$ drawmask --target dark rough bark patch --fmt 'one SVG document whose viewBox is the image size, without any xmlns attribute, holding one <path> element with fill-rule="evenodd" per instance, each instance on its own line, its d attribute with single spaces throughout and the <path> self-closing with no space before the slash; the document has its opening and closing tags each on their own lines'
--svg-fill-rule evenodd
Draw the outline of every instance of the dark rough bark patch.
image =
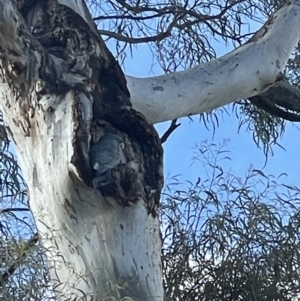
<svg viewBox="0 0 300 301">
<path fill-rule="evenodd" d="M 132 109 L 125 78 L 117 62 L 110 53 L 95 29 L 94 25 L 89 25 L 78 15 L 66 6 L 58 5 L 56 1 L 48 1 L 40 0 L 24 2 L 22 11 L 32 34 L 43 46 L 46 51 L 42 57 L 43 66 L 48 66 L 44 69 L 40 68 L 39 75 L 46 83 L 39 92 L 41 95 L 51 94 L 62 95 L 69 91 L 73 91 L 74 100 L 73 113 L 73 120 L 75 131 L 73 139 L 74 153 L 72 161 L 77 170 L 79 175 L 85 183 L 91 186 L 92 175 L 88 160 L 88 151 L 90 146 L 91 124 L 96 121 L 101 120 L 108 122 L 118 131 L 127 136 L 129 149 L 135 154 L 134 159 L 139 161 L 141 170 L 137 174 L 128 166 L 121 166 L 118 171 L 121 175 L 120 183 L 127 195 L 131 197 L 139 191 L 140 196 L 146 201 L 149 212 L 155 215 L 159 201 L 161 188 L 163 184 L 162 173 L 162 149 L 159 138 L 153 126 L 148 124 L 143 115 Z M 55 114 L 56 107 L 45 98 L 45 119 L 49 128 Z M 35 63 L 29 67 L 34 69 Z M 93 114 L 88 114 L 91 109 Z"/>
<path fill-rule="evenodd" d="M 121 136 L 125 145 L 123 152 L 126 163 L 120 163 L 112 172 L 115 182 L 105 186 L 101 190 L 105 195 L 112 196 L 117 196 L 124 201 L 125 206 L 130 204 L 127 202 L 136 202 L 138 198 L 143 198 L 146 202 L 149 210 L 154 214 L 159 202 L 160 191 L 158 188 L 162 186 L 162 181 L 158 180 L 163 178 L 159 169 L 152 167 L 161 165 L 162 155 L 162 150 L 159 141 L 153 139 L 153 134 L 151 130 L 147 129 L 143 129 L 143 125 L 144 119 L 142 115 L 131 109 L 124 109 L 124 112 L 120 111 L 118 116 L 119 124 L 113 119 L 109 122 L 102 120 L 94 120 L 91 127 L 92 131 L 92 144 L 96 143 L 108 132 L 114 132 Z M 122 132 L 117 130 L 118 126 L 122 127 Z"/>
<path fill-rule="evenodd" d="M 294 122 L 300 122 L 300 90 L 296 87 L 289 84 L 288 82 L 282 80 L 275 83 L 272 87 L 262 94 L 260 95 L 249 98 L 249 101 L 256 105 L 258 107 L 264 110 L 274 116 L 278 117 Z"/>
<path fill-rule="evenodd" d="M 22 12 L 22 14 L 26 13 L 26 11 L 28 11 L 34 4 L 35 3 L 39 1 L 40 0 L 20 0 L 16 1 L 18 9 Z"/>
<path fill-rule="evenodd" d="M 162 172 L 162 162 L 163 152 L 160 141 L 156 131 L 153 126 L 148 124 L 144 116 L 140 113 L 131 108 L 128 104 L 128 99 L 125 94 L 115 83 L 115 74 L 108 74 L 108 72 L 103 72 L 104 76 L 100 76 L 99 80 L 103 92 L 94 102 L 93 108 L 94 118 L 97 118 L 108 121 L 118 129 L 127 134 L 132 140 L 132 144 L 137 146 L 135 147 L 137 155 L 140 149 L 141 155 L 136 158 L 143 166 L 143 182 L 144 188 L 142 194 L 146 200 L 149 211 L 155 214 L 159 202 L 161 189 L 163 185 Z"/>
<path fill-rule="evenodd" d="M 11 128 L 18 134 L 16 136 L 21 148 L 26 148 L 24 155 L 21 151 L 21 158 L 32 195 L 31 203 L 33 212 L 36 212 L 37 224 L 43 236 L 42 241 L 47 249 L 54 250 L 48 253 L 50 263 L 61 262 L 59 274 L 54 269 L 50 269 L 52 279 L 59 294 L 80 299 L 80 292 L 100 300 L 108 282 L 115 295 L 116 300 L 120 300 L 119 288 L 111 264 L 111 257 L 115 258 L 119 274 L 133 291 L 132 295 L 137 295 L 136 291 L 140 290 L 140 299 L 149 300 L 157 293 L 157 299 L 162 299 L 161 270 L 159 264 L 160 244 L 159 239 L 153 229 L 159 226 L 158 220 L 148 216 L 143 203 L 124 209 L 111 203 L 115 198 L 103 200 L 100 193 L 84 185 L 86 174 L 80 165 L 87 166 L 86 158 L 90 145 L 90 126 L 93 119 L 93 103 L 99 100 L 93 96 L 99 94 L 101 107 L 105 107 L 102 121 L 112 120 L 111 126 L 122 134 L 128 146 L 137 157 L 147 160 L 147 152 L 143 153 L 145 142 L 141 147 L 138 139 L 146 137 L 148 145 L 152 146 L 151 153 L 159 161 L 156 151 L 150 141 L 156 141 L 156 134 L 151 125 L 147 130 L 147 124 L 142 116 L 130 109 L 126 116 L 117 120 L 122 107 L 130 107 L 129 96 L 124 79 L 118 65 L 106 49 L 100 39 L 79 23 L 79 19 L 69 17 L 64 20 L 68 8 L 56 5 L 54 0 L 39 0 L 35 7 L 47 2 L 48 16 L 42 16 L 45 22 L 33 22 L 34 28 L 22 25 L 25 33 L 15 37 L 13 45 L 20 48 L 20 57 L 26 68 L 22 68 L 16 63 L 15 74 L 23 70 L 30 70 L 29 79 L 18 75 L 20 82 L 25 84 L 26 95 L 19 97 L 16 91 L 18 87 L 15 78 L 3 77 L 11 82 L 11 92 L 7 84 L 3 86 L 9 95 L 3 95 L 4 101 L 8 102 L 5 108 Z M 98 82 L 101 74 L 106 72 L 113 80 L 116 93 L 106 97 L 105 86 Z M 151 267 L 143 273 L 138 273 L 139 281 L 131 284 L 131 270 L 138 271 L 138 267 L 146 261 L 151 262 Z M 59 35 L 52 37 L 68 42 L 54 49 L 46 43 L 48 31 Z M 37 176 L 41 182 L 42 191 L 37 190 L 32 182 L 33 161 L 37 158 Z M 143 125 L 136 136 L 133 127 L 136 123 L 129 121 L 137 114 L 139 119 L 136 125 Z M 30 138 L 23 139 L 19 133 L 30 126 Z M 3 56 L 9 63 L 20 62 L 11 57 L 9 49 Z M 131 182 L 124 181 L 123 185 L 126 192 L 130 193 L 132 189 Z M 125 244 L 140 235 L 142 237 L 132 245 Z M 126 233 L 120 229 L 115 220 L 123 223 Z M 23 23 L 22 17 L 11 23 L 18 27 L 17 22 Z M 6 47 L 6 41 L 0 31 L 0 39 Z M 124 173 L 131 173 L 130 167 L 124 166 Z M 160 183 L 161 178 L 151 179 L 153 183 Z M 138 262 L 128 261 L 127 254 Z M 151 250 L 150 255 L 144 256 L 146 250 Z M 56 232 L 60 231 L 59 235 L 47 236 Z M 39 42 L 34 36 L 44 38 Z M 13 117 L 19 128 L 14 127 Z M 25 114 L 19 114 L 21 106 Z M 148 163 L 142 163 L 141 171 Z M 157 191 L 162 187 L 150 187 Z M 150 169 L 162 167 L 154 165 Z M 156 201 L 153 197 L 148 203 Z M 74 177 L 79 173 L 82 178 Z M 44 13 L 41 8 L 38 13 Z M 116 234 L 113 240 L 111 234 Z M 46 47 L 39 43 L 45 43 Z M 124 233 L 120 238 L 120 232 Z"/>
<path fill-rule="evenodd" d="M 91 185 L 92 179 L 92 171 L 90 167 L 88 153 L 89 153 L 90 135 L 90 124 L 89 120 L 85 120 L 85 119 L 81 117 L 85 114 L 83 105 L 77 92 L 74 96 L 77 99 L 73 107 L 73 121 L 75 124 L 76 131 L 75 138 L 73 142 L 74 149 L 74 153 L 72 159 L 72 163 L 75 165 L 79 172 L 79 175 L 88 186 L 93 186 Z"/>
</svg>

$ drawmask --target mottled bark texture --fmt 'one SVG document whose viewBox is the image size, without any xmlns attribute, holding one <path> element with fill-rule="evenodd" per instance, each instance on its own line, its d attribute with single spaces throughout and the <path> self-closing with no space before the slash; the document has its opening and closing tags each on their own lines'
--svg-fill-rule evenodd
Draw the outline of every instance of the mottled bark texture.
<svg viewBox="0 0 300 301">
<path fill-rule="evenodd" d="M 11 137 L 16 145 L 19 161 L 27 184 L 31 207 L 43 244 L 47 248 L 50 271 L 58 299 L 95 300 L 120 300 L 127 297 L 143 300 L 163 300 L 162 277 L 160 253 L 161 245 L 157 212 L 161 189 L 163 184 L 162 165 L 162 150 L 158 136 L 153 126 L 148 124 L 144 116 L 132 108 L 124 76 L 119 66 L 99 36 L 83 1 L 52 0 L 18 1 L 0 0 L 0 100 Z M 99 140 L 109 130 L 121 135 L 124 142 L 124 159 L 113 171 L 115 184 L 98 190 L 92 188 L 92 173 L 88 155 L 90 146 Z M 126 205 L 120 199 L 125 197 L 129 201 Z"/>
<path fill-rule="evenodd" d="M 272 86 L 282 78 L 287 61 L 299 40 L 300 12 L 300 0 L 291 0 L 286 2 L 277 12 L 273 14 L 257 33 L 245 44 L 219 58 L 187 70 L 148 78 L 137 78 L 130 76 L 126 76 L 128 86 L 131 96 L 131 101 L 134 108 L 145 115 L 149 123 L 156 123 L 168 120 L 173 120 L 185 116 L 189 116 L 213 110 L 235 101 L 247 98 L 259 106 L 262 101 L 266 103 L 265 109 L 272 114 L 291 120 L 299 120 L 299 114 L 283 114 L 291 105 L 286 106 L 284 97 L 279 105 L 278 98 L 271 100 L 276 102 L 271 109 L 267 93 L 258 100 L 254 97 L 260 95 L 268 90 L 272 90 Z M 285 86 L 282 92 L 288 88 Z M 286 92 L 291 95 L 290 91 Z"/>
<path fill-rule="evenodd" d="M 41 240 L 46 248 L 52 278 L 58 300 L 125 300 L 163 301 L 161 261 L 160 257 L 161 245 L 157 214 L 159 198 L 162 185 L 162 149 L 156 133 L 151 124 L 208 111 L 240 99 L 256 97 L 274 85 L 281 77 L 290 54 L 299 39 L 300 15 L 300 0 L 289 0 L 267 22 L 251 41 L 218 59 L 182 72 L 141 79 L 127 76 L 128 92 L 124 75 L 100 38 L 83 0 L 0 0 L 0 101 L 11 138 L 15 141 L 19 160 L 30 195 L 30 206 L 36 222 Z M 90 147 L 109 131 L 121 136 L 124 143 L 123 158 L 112 171 L 113 184 L 98 190 L 92 187 L 93 176 L 88 155 Z M 288 98 L 290 108 L 296 108 L 292 93 Z M 271 109 L 282 107 L 278 102 Z M 254 98 L 253 102 L 260 104 L 260 99 Z M 266 109 L 273 105 L 269 100 Z M 274 99 L 270 93 L 266 96 Z"/>
</svg>

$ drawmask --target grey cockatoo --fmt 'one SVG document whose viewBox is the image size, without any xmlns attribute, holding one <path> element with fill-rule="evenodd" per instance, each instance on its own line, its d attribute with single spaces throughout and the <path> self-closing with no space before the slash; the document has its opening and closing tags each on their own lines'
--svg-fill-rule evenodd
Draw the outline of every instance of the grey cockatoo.
<svg viewBox="0 0 300 301">
<path fill-rule="evenodd" d="M 96 143 L 90 148 L 89 155 L 90 163 L 92 168 L 94 172 L 93 177 L 93 187 L 97 188 L 105 186 L 111 183 L 112 179 L 111 170 L 117 166 L 124 158 L 122 150 L 124 148 L 124 144 L 121 136 L 117 134 L 111 133 L 107 133 Z"/>
</svg>

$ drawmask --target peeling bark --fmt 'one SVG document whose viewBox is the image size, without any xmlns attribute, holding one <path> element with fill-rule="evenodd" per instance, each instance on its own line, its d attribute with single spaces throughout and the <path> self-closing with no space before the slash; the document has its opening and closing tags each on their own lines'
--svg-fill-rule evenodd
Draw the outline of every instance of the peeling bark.
<svg viewBox="0 0 300 301">
<path fill-rule="evenodd" d="M 17 149 L 19 161 L 27 184 L 30 197 L 30 206 L 34 216 L 42 243 L 46 247 L 51 276 L 59 300 L 72 298 L 91 300 L 129 297 L 142 300 L 163 300 L 160 251 L 161 245 L 157 212 L 161 189 L 163 184 L 162 171 L 162 150 L 159 138 L 152 125 L 148 124 L 143 115 L 132 109 L 124 76 L 117 63 L 105 46 L 94 27 L 89 25 L 63 1 L 40 1 L 19 2 L 19 12 L 11 1 L 0 1 L 0 55 L 1 63 L 0 72 L 1 82 L 0 97 L 5 117 Z M 92 174 L 88 154 L 93 141 L 91 137 L 99 137 L 108 130 L 113 130 L 121 134 L 125 141 L 124 160 L 114 171 L 118 176 L 120 190 L 135 201 L 127 208 L 122 207 L 121 195 L 115 190 L 106 188 L 97 190 L 92 187 Z"/>
<path fill-rule="evenodd" d="M 0 0 L 0 103 L 5 115 L 5 120 L 17 149 L 19 161 L 27 184 L 31 207 L 42 242 L 47 249 L 50 271 L 58 299 L 96 300 L 113 298 L 120 300 L 126 297 L 148 301 L 163 301 L 161 261 L 160 257 L 161 245 L 157 213 L 161 188 L 163 184 L 162 165 L 162 150 L 159 138 L 151 124 L 209 110 L 241 98 L 254 96 L 268 89 L 281 74 L 289 54 L 298 40 L 300 1 L 291 1 L 270 19 L 254 40 L 223 57 L 213 62 L 182 72 L 149 79 L 138 79 L 127 77 L 129 92 L 123 73 L 99 36 L 95 26 L 82 0 L 26 0 L 18 1 Z M 117 165 L 113 172 L 117 179 L 121 194 L 115 188 L 96 189 L 92 188 L 92 172 L 88 155 L 90 147 L 108 131 L 113 131 L 122 137 L 125 145 L 123 162 Z M 135 200 L 125 208 L 120 200 L 124 195 Z"/>
</svg>

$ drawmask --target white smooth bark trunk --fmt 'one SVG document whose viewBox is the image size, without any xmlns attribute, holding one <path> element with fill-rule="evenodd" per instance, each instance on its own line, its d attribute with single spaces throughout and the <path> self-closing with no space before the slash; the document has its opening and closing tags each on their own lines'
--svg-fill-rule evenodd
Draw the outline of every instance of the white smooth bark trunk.
<svg viewBox="0 0 300 301">
<path fill-rule="evenodd" d="M 145 78 L 138 78 L 126 75 L 127 82 L 131 97 L 131 101 L 134 108 L 145 115 L 149 123 L 153 124 L 186 116 L 207 112 L 235 101 L 260 94 L 265 91 L 273 84 L 284 69 L 288 59 L 299 39 L 300 17 L 300 0 L 290 1 L 274 14 L 258 33 L 257 38 L 252 42 L 246 44 L 215 60 L 181 72 L 171 73 L 160 76 Z"/>
<path fill-rule="evenodd" d="M 155 197 L 151 197 L 161 189 L 158 179 L 161 175 L 161 166 L 151 165 L 146 162 L 160 162 L 160 153 L 151 152 L 152 158 L 147 152 L 155 140 L 150 126 L 146 126 L 141 116 L 131 114 L 130 107 L 126 101 L 127 93 L 122 86 L 122 80 L 108 53 L 96 36 L 96 31 L 82 1 L 64 0 L 49 0 L 55 13 L 59 11 L 62 22 L 72 20 L 66 7 L 74 11 L 88 23 L 91 33 L 87 42 L 85 38 L 89 31 L 85 26 L 82 30 L 76 27 L 81 20 L 76 18 L 76 24 L 67 24 L 68 31 L 66 47 L 72 47 L 64 52 L 60 49 L 51 49 L 51 55 L 33 38 L 32 33 L 46 40 L 47 34 L 43 35 L 43 10 L 31 15 L 30 33 L 12 1 L 0 0 L 0 103 L 5 114 L 5 122 L 9 127 L 18 152 L 18 157 L 30 195 L 30 205 L 43 243 L 47 249 L 50 270 L 57 294 L 60 299 L 72 298 L 92 300 L 113 297 L 117 300 L 133 297 L 145 301 L 163 301 L 162 274 L 160 252 L 161 245 Z M 300 22 L 300 0 L 285 5 L 264 28 L 263 33 L 254 41 L 213 62 L 199 66 L 187 71 L 148 79 L 127 78 L 133 107 L 146 116 L 148 122 L 155 123 L 209 110 L 238 99 L 259 94 L 272 85 L 283 69 L 289 55 L 297 41 Z M 110 109 L 125 103 L 120 111 L 114 112 L 118 118 L 115 122 L 119 127 L 127 125 L 126 121 L 137 121 L 134 133 L 144 126 L 145 143 L 132 133 L 130 127 L 123 130 L 131 142 L 133 153 L 145 159 L 136 181 L 143 181 L 138 177 L 148 173 L 143 179 L 155 183 L 157 187 L 144 187 L 153 205 L 139 198 L 137 203 L 125 208 L 118 204 L 118 196 L 105 197 L 83 179 L 85 175 L 80 168 L 80 161 L 87 161 L 86 155 L 89 147 L 91 122 L 97 112 L 98 116 L 112 117 Z M 106 100 L 105 106 L 99 101 L 97 108 L 97 97 Z M 115 68 L 111 75 L 104 66 Z M 63 24 L 55 34 L 63 33 Z M 69 56 L 73 59 L 72 64 L 64 58 Z M 59 91 L 49 93 L 59 86 Z M 127 113 L 130 119 L 122 119 Z M 121 90 L 115 95 L 114 90 Z M 106 111 L 101 115 L 101 108 Z M 56 37 L 49 36 L 57 42 Z M 82 151 L 81 158 L 78 149 Z"/>
<path fill-rule="evenodd" d="M 161 150 L 160 145 L 155 146 L 155 152 L 150 148 L 160 141 L 152 126 L 148 126 L 141 114 L 137 114 L 125 105 L 121 114 L 117 105 L 126 102 L 126 92 L 122 86 L 122 76 L 100 39 L 90 34 L 88 43 L 94 43 L 92 48 L 84 39 L 89 34 L 85 28 L 76 30 L 79 20 L 72 28 L 64 16 L 70 16 L 70 12 L 58 5 L 55 0 L 47 1 L 53 14 L 57 13 L 67 25 L 68 41 L 76 54 L 81 55 L 78 64 L 71 64 L 71 72 L 63 59 L 47 53 L 46 49 L 39 44 L 28 30 L 12 1 L 0 0 L 0 104 L 4 113 L 4 118 L 11 131 L 11 137 L 15 144 L 21 169 L 28 187 L 30 205 L 39 233 L 41 241 L 46 249 L 52 279 L 57 300 L 130 300 L 163 301 L 161 254 L 161 242 L 157 209 L 161 184 L 155 185 L 157 179 L 162 179 Z M 115 190 L 108 196 L 93 188 L 89 176 L 88 150 L 92 139 L 92 122 L 104 122 L 106 127 L 110 123 L 94 115 L 101 115 L 104 106 L 107 118 L 117 118 L 114 123 L 125 139 L 124 160 L 134 160 L 121 166 L 126 172 L 130 171 L 133 178 L 126 179 L 126 193 L 136 192 L 135 187 L 142 189 L 135 200 L 127 207 L 121 206 L 122 200 Z M 44 20 L 45 28 L 40 26 L 44 16 L 41 9 L 39 14 L 33 11 L 31 32 L 46 30 L 49 19 Z M 85 74 L 97 79 L 90 87 Z M 38 0 L 35 7 L 44 9 L 42 0 Z M 102 92 L 93 98 L 92 87 Z M 120 101 L 111 105 L 115 111 L 109 111 L 109 101 Z M 157 162 L 153 166 L 153 171 L 149 172 L 148 163 Z M 93 58 L 93 64 L 99 64 L 94 70 L 89 58 Z M 131 131 L 131 121 L 138 127 Z M 80 74 L 76 74 L 76 68 L 80 68 Z M 63 34 L 64 25 L 59 28 Z M 104 78 L 99 72 L 106 72 Z M 105 99 L 105 107 L 102 102 L 101 97 Z M 113 87 L 110 92 L 109 85 Z M 137 171 L 133 167 L 138 166 Z"/>
<path fill-rule="evenodd" d="M 13 121 L 14 115 L 4 106 L 5 119 L 14 133 L 12 137 L 15 142 L 20 165 L 29 190 L 30 205 L 38 230 L 40 238 L 47 251 L 51 278 L 54 285 L 57 300 L 68 300 L 68 298 L 80 300 L 93 300 L 97 297 L 109 300 L 126 298 L 135 298 L 139 300 L 163 301 L 161 258 L 160 260 L 161 245 L 158 216 L 154 217 L 150 214 L 142 201 L 125 208 L 119 205 L 113 197 L 104 198 L 99 191 L 85 185 L 78 176 L 75 167 L 70 163 L 74 152 L 72 144 L 75 126 L 72 121 L 73 117 L 74 96 L 71 91 L 65 98 L 56 101 L 61 103 L 57 108 L 51 129 L 44 121 L 44 116 L 42 112 L 36 112 L 35 120 L 31 123 L 27 138 L 19 134 L 20 128 Z M 13 106 L 15 98 L 7 86 L 1 84 L 0 99 Z M 83 101 L 87 100 L 81 95 Z"/>
</svg>

